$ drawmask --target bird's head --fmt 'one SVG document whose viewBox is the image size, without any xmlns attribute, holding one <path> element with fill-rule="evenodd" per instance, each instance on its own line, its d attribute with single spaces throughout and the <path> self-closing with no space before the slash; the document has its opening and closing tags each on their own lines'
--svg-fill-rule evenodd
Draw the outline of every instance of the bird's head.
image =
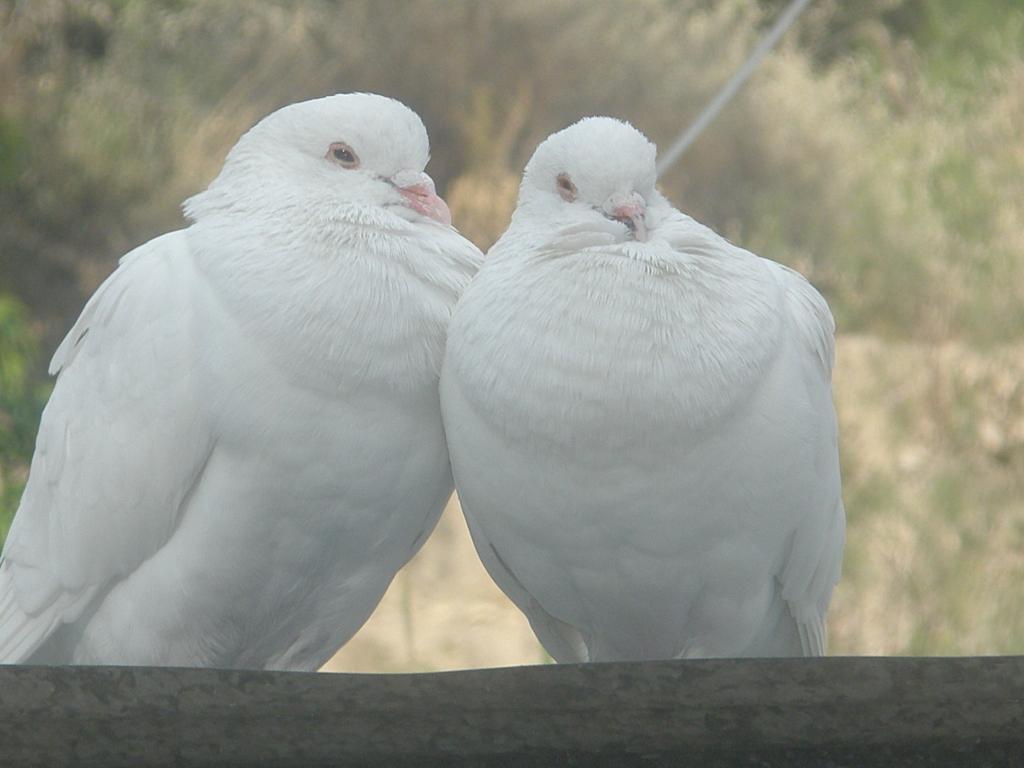
<svg viewBox="0 0 1024 768">
<path fill-rule="evenodd" d="M 647 240 L 646 209 L 654 194 L 656 148 L 645 136 L 628 123 L 608 117 L 588 117 L 554 134 L 540 144 L 526 167 L 520 191 L 519 206 L 530 209 L 534 216 L 542 212 L 546 218 L 561 225 L 585 227 L 588 222 L 606 227 L 606 220 L 617 221 L 625 227 L 627 236 L 639 241 Z"/>
<path fill-rule="evenodd" d="M 431 220 L 447 227 L 452 223 L 448 206 L 435 192 L 433 180 L 423 171 L 429 158 L 428 136 L 418 114 L 394 99 L 367 93 L 340 94 L 289 105 L 267 116 L 241 137 L 226 159 L 222 170 L 207 191 L 186 201 L 185 214 L 196 221 L 214 209 L 243 209 L 257 214 L 272 207 L 301 208 L 327 216 L 341 209 L 384 209 L 406 220 L 417 221 Z"/>
</svg>

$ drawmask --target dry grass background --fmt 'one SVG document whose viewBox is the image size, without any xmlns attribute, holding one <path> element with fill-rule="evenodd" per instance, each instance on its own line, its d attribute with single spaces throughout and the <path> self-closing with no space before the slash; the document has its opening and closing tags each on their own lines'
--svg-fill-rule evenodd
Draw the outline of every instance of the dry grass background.
<svg viewBox="0 0 1024 768">
<path fill-rule="evenodd" d="M 828 297 L 840 327 L 835 381 L 849 526 L 844 575 L 830 614 L 833 653 L 965 654 L 1024 652 L 1024 372 L 1024 29 L 1024 9 L 1008 0 L 868 0 L 862 3 L 819 0 L 738 98 L 662 183 L 669 198 L 737 243 L 802 270 Z M 177 204 L 209 181 L 235 138 L 259 117 L 284 103 L 342 90 L 372 90 L 398 97 L 418 110 L 431 132 L 434 174 L 462 231 L 485 248 L 507 223 L 523 163 L 543 136 L 588 113 L 626 117 L 664 146 L 696 113 L 744 56 L 781 0 L 636 0 L 628 5 L 578 0 L 491 1 L 372 0 L 244 3 L 239 0 L 0 0 L 0 529 L 15 505 L 38 412 L 41 362 L 65 331 L 87 295 L 131 246 L 181 224 Z M 348 670 L 436 669 L 536 662 L 544 658 L 523 620 L 481 570 L 457 510 L 450 508 L 433 538 L 397 580 L 369 624 L 328 666 Z"/>
</svg>

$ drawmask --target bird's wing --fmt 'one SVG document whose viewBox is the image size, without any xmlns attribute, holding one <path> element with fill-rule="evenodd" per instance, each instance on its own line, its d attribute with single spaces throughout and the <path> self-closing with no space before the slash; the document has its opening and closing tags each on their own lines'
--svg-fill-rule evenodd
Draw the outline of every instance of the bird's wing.
<svg viewBox="0 0 1024 768">
<path fill-rule="evenodd" d="M 833 590 L 839 580 L 845 536 L 845 513 L 841 496 L 835 414 L 831 398 L 831 377 L 834 360 L 834 321 L 825 300 L 803 276 L 793 270 L 773 262 L 768 262 L 785 291 L 785 305 L 794 330 L 797 357 L 803 363 L 801 375 L 810 381 L 810 391 L 816 394 L 816 411 L 824 421 L 824 444 L 816 459 L 816 466 L 809 467 L 808 485 L 819 489 L 812 496 L 812 505 L 793 532 L 792 545 L 780 576 L 782 594 L 795 618 L 800 634 L 802 649 L 805 655 L 824 655 L 826 642 L 826 614 Z"/>
<path fill-rule="evenodd" d="M 524 613 L 541 644 L 554 660 L 560 663 L 578 663 L 588 661 L 589 655 L 585 641 L 577 629 L 555 617 L 545 610 L 515 575 L 494 545 L 477 525 L 472 514 L 464 510 L 465 518 L 480 559 L 496 584 Z"/>
<path fill-rule="evenodd" d="M 814 412 L 822 421 L 823 444 L 814 465 L 806 467 L 809 505 L 793 533 L 792 546 L 785 560 L 781 576 L 782 594 L 797 623 L 803 654 L 824 655 L 826 640 L 825 619 L 832 592 L 839 579 L 845 535 L 845 514 L 841 494 L 834 406 L 831 399 L 831 378 L 834 361 L 834 321 L 825 299 L 801 274 L 776 262 L 759 258 L 782 287 L 783 303 L 792 330 L 795 364 L 792 374 L 800 379 L 792 384 L 812 393 Z M 682 213 L 671 209 L 661 223 L 659 235 L 676 248 L 713 253 L 716 249 L 725 248 L 754 257 Z"/>
<path fill-rule="evenodd" d="M 179 509 L 207 462 L 212 441 L 196 397 L 195 348 L 200 339 L 195 321 L 196 281 L 184 231 L 158 237 L 125 256 L 119 267 L 96 292 L 53 357 L 50 370 L 59 377 L 43 415 L 29 478 L 0 560 L 0 662 L 15 663 L 28 657 L 60 623 L 75 620 L 110 583 L 128 574 L 166 542 L 176 526 Z"/>
<path fill-rule="evenodd" d="M 790 316 L 794 321 L 799 332 L 800 339 L 806 349 L 814 354 L 820 367 L 820 372 L 826 383 L 830 385 L 832 370 L 834 365 L 835 333 L 835 323 L 824 297 L 799 273 L 783 265 L 773 262 L 768 262 L 775 268 L 777 276 L 785 288 Z"/>
<path fill-rule="evenodd" d="M 839 579 L 845 535 L 845 513 L 841 497 L 834 405 L 831 399 L 831 378 L 834 361 L 834 321 L 825 299 L 800 273 L 775 262 L 759 259 L 760 263 L 767 266 L 783 290 L 784 307 L 789 319 L 796 363 L 792 374 L 801 380 L 793 382 L 795 388 L 802 384 L 814 397 L 814 413 L 823 420 L 822 429 L 828 444 L 823 444 L 815 465 L 806 467 L 810 504 L 793 533 L 792 544 L 781 575 L 782 594 L 797 623 L 803 654 L 823 655 L 826 641 L 825 618 L 833 590 Z M 671 209 L 660 224 L 659 235 L 676 248 L 713 253 L 717 249 L 726 248 L 752 256 L 684 214 Z"/>
</svg>

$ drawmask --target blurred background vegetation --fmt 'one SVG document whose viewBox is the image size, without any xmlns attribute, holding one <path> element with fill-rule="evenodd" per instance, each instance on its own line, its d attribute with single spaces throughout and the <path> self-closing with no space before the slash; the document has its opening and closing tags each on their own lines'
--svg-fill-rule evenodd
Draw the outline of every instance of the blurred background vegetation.
<svg viewBox="0 0 1024 768">
<path fill-rule="evenodd" d="M 829 299 L 840 328 L 835 388 L 840 421 L 849 532 L 844 578 L 832 607 L 833 653 L 967 654 L 1024 652 L 1024 305 L 1024 10 L 1018 0 L 817 0 L 739 96 L 661 183 L 671 200 L 737 243 L 803 271 Z M 463 231 L 485 249 L 507 224 L 522 166 L 540 139 L 583 115 L 604 113 L 628 119 L 665 147 L 732 73 L 786 0 L 634 0 L 630 3 L 577 0 L 370 0 L 248 3 L 240 0 L 0 0 L 0 534 L 15 509 L 46 390 L 45 361 L 91 292 L 129 248 L 183 223 L 177 205 L 213 178 L 228 148 L 257 118 L 286 103 L 339 91 L 368 90 L 395 96 L 421 113 L 433 140 L 431 171 Z M 423 669 L 536 661 L 541 657 L 527 627 L 479 569 L 456 511 L 450 510 L 436 536 L 397 581 L 369 626 L 334 660 L 333 669 Z"/>
</svg>

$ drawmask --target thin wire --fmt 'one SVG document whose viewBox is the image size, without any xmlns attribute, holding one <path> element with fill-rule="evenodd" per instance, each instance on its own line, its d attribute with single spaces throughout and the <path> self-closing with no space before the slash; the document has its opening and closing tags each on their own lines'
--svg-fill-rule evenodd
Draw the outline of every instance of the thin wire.
<svg viewBox="0 0 1024 768">
<path fill-rule="evenodd" d="M 672 167 L 681 156 L 715 118 L 757 68 L 765 56 L 805 9 L 811 0 L 793 0 L 781 14 L 768 32 L 759 42 L 749 57 L 691 125 L 681 133 L 657 163 L 657 173 L 659 177 Z"/>
</svg>

